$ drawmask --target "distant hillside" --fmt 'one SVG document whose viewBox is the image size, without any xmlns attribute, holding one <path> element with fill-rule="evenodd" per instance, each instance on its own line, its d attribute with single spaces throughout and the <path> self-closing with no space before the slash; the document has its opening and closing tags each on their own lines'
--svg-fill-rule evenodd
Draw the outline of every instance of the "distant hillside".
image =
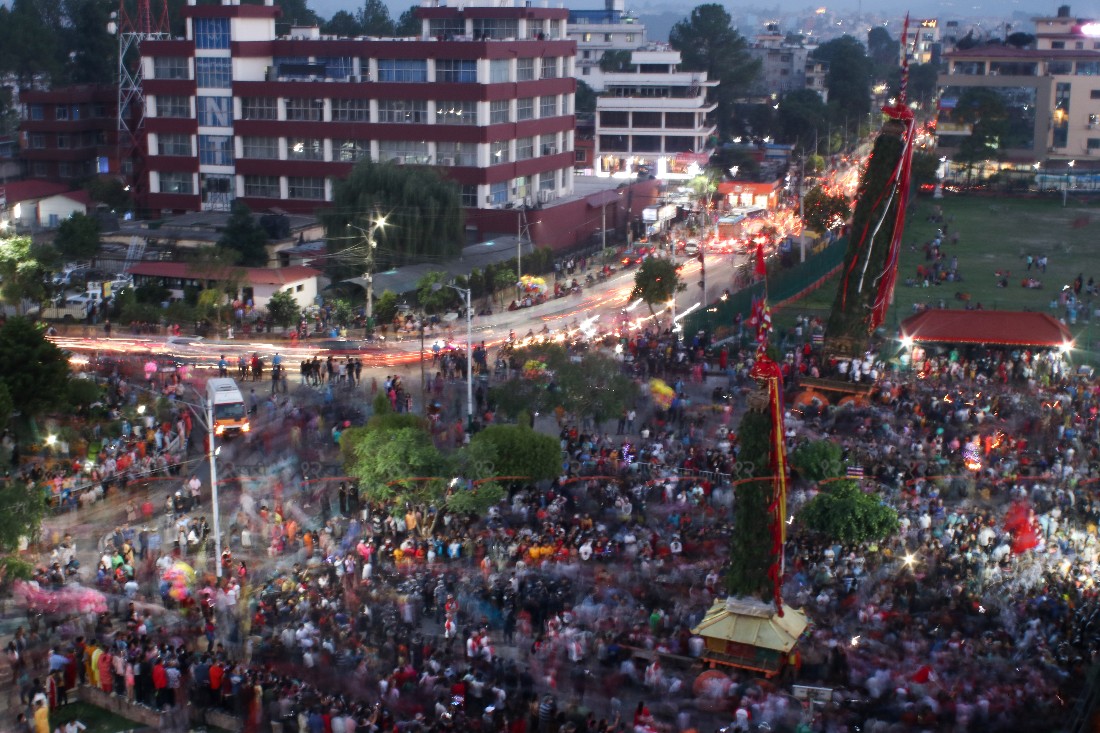
<svg viewBox="0 0 1100 733">
<path fill-rule="evenodd" d="M 647 38 L 652 41 L 667 42 L 671 28 L 687 15 L 683 12 L 665 12 L 656 14 L 639 13 L 639 19 L 646 27 Z"/>
</svg>

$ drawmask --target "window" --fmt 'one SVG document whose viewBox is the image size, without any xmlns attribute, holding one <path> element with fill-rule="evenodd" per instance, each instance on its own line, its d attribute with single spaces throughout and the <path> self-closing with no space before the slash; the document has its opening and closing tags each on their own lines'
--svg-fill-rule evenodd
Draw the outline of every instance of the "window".
<svg viewBox="0 0 1100 733">
<path fill-rule="evenodd" d="M 391 162 L 399 164 L 427 164 L 431 162 L 427 141 L 379 141 L 379 161 L 384 162 Z"/>
<path fill-rule="evenodd" d="M 1090 99 L 1095 100 L 1096 100 L 1100 99 L 1100 90 L 1091 90 L 1090 93 Z"/>
<path fill-rule="evenodd" d="M 541 78 L 546 79 L 557 78 L 559 74 L 558 69 L 558 57 L 546 57 L 542 59 L 541 66 Z"/>
<path fill-rule="evenodd" d="M 427 123 L 427 101 L 419 100 L 379 100 L 379 114 L 378 121 L 382 123 Z"/>
<path fill-rule="evenodd" d="M 665 112 L 665 128 L 690 129 L 696 128 L 695 121 L 695 114 L 688 112 Z"/>
<path fill-rule="evenodd" d="M 198 140 L 200 165 L 208 165 L 229 166 L 233 164 L 233 147 L 232 136 L 224 135 L 200 135 Z"/>
<path fill-rule="evenodd" d="M 534 158 L 534 141 L 533 137 L 516 138 L 516 147 L 515 160 L 519 161 Z"/>
<path fill-rule="evenodd" d="M 155 102 L 156 116 L 164 118 L 191 118 L 191 111 L 190 98 L 185 96 L 157 96 Z"/>
<path fill-rule="evenodd" d="M 59 149 L 67 149 L 71 147 L 71 139 L 70 135 L 66 134 L 58 134 L 56 147 Z"/>
<path fill-rule="evenodd" d="M 517 81 L 530 81 L 535 79 L 535 63 L 533 58 L 519 58 L 517 61 Z"/>
<path fill-rule="evenodd" d="M 518 21 L 514 19 L 486 18 L 474 18 L 472 25 L 473 34 L 475 39 L 488 39 L 501 40 L 518 37 Z"/>
<path fill-rule="evenodd" d="M 507 202 L 508 194 L 508 182 L 499 182 L 490 184 L 490 191 L 488 199 L 488 204 L 495 206 L 502 206 Z"/>
<path fill-rule="evenodd" d="M 231 62 L 230 58 L 195 57 L 197 87 L 202 88 L 230 88 L 232 84 L 232 75 Z"/>
<path fill-rule="evenodd" d="M 544 96 L 540 98 L 540 117 L 543 118 L 553 117 L 557 115 L 557 95 L 552 95 L 550 96 Z"/>
<path fill-rule="evenodd" d="M 322 139 L 310 138 L 287 138 L 287 160 L 324 160 L 324 151 Z"/>
<path fill-rule="evenodd" d="M 462 185 L 460 189 L 461 202 L 462 206 L 475 208 L 478 206 L 477 193 L 477 185 Z"/>
<path fill-rule="evenodd" d="M 427 61 L 419 59 L 378 59 L 378 77 L 380 82 L 427 82 Z"/>
<path fill-rule="evenodd" d="M 1094 129 L 1099 122 L 1100 124 L 1100 114 L 1088 114 L 1088 124 L 1090 129 Z"/>
<path fill-rule="evenodd" d="M 463 125 L 473 125 L 477 124 L 476 103 L 471 101 L 442 101 L 437 103 L 436 118 L 436 124 Z"/>
<path fill-rule="evenodd" d="M 81 106 L 77 105 L 73 105 L 71 110 L 72 120 L 80 120 L 82 115 L 81 114 Z"/>
<path fill-rule="evenodd" d="M 525 98 L 521 98 L 517 100 L 517 121 L 533 119 L 534 115 L 534 98 L 530 97 Z"/>
<path fill-rule="evenodd" d="M 242 119 L 247 120 L 276 120 L 278 117 L 278 104 L 275 98 L 262 97 L 258 98 L 254 97 L 247 97 L 242 99 Z"/>
<path fill-rule="evenodd" d="M 274 160 L 279 158 L 279 145 L 278 138 L 274 137 L 265 137 L 245 136 L 242 140 L 242 150 L 243 158 L 248 159 L 267 159 Z"/>
<path fill-rule="evenodd" d="M 1076 74 L 1094 76 L 1100 74 L 1100 62 L 1092 61 L 1087 62 L 1083 61 L 1078 61 L 1076 65 Z M 1064 72 L 1057 72 L 1050 69 L 1054 66 L 1054 62 L 1050 62 L 1048 69 L 1049 73 L 1057 75 L 1059 73 L 1069 73 L 1068 70 Z"/>
<path fill-rule="evenodd" d="M 625 42 L 628 43 L 634 43 L 635 41 L 635 35 L 631 33 L 632 34 L 626 34 L 625 37 Z"/>
<path fill-rule="evenodd" d="M 546 191 L 552 191 L 557 188 L 556 181 L 556 171 L 546 171 L 539 174 L 539 190 Z"/>
<path fill-rule="evenodd" d="M 354 68 L 354 62 L 352 57 L 317 57 L 316 64 L 324 66 L 324 77 L 335 79 L 345 80 L 353 74 Z"/>
<path fill-rule="evenodd" d="M 291 121 L 321 121 L 323 114 L 323 100 L 318 99 L 296 98 L 288 98 L 285 100 L 286 112 L 286 120 Z"/>
<path fill-rule="evenodd" d="M 198 96 L 196 99 L 198 115 L 198 126 L 219 127 L 230 127 L 232 122 L 232 97 Z"/>
<path fill-rule="evenodd" d="M 490 83 L 504 83 L 510 81 L 511 73 L 511 61 L 508 59 L 494 59 L 490 61 Z"/>
<path fill-rule="evenodd" d="M 288 199 L 311 200 L 324 200 L 324 178 L 315 177 L 290 176 L 288 179 Z"/>
<path fill-rule="evenodd" d="M 1065 49 L 1065 41 L 1051 41 L 1051 48 L 1055 50 L 1060 50 Z"/>
<path fill-rule="evenodd" d="M 41 133 L 33 133 L 30 137 L 29 142 L 30 148 L 35 149 L 45 149 L 45 135 Z"/>
<path fill-rule="evenodd" d="M 32 175 L 35 177 L 43 177 L 47 176 L 48 172 L 48 168 L 45 162 L 41 161 L 35 161 L 33 165 L 33 171 Z"/>
<path fill-rule="evenodd" d="M 69 120 L 69 107 L 65 105 L 59 105 L 55 107 L 55 120 Z"/>
<path fill-rule="evenodd" d="M 189 172 L 160 172 L 159 176 L 160 182 L 159 193 L 184 194 L 194 194 L 193 175 Z"/>
<path fill-rule="evenodd" d="M 466 35 L 465 20 L 461 18 L 433 18 L 429 20 L 428 32 L 431 37 L 445 40 L 452 39 L 456 36 L 461 36 Z"/>
<path fill-rule="evenodd" d="M 586 32 L 582 34 L 582 42 L 588 43 L 592 41 L 593 34 L 590 32 Z"/>
<path fill-rule="evenodd" d="M 370 118 L 370 111 L 369 100 L 365 99 L 332 99 L 332 121 L 337 122 L 368 122 Z"/>
<path fill-rule="evenodd" d="M 333 157 L 334 161 L 341 162 L 353 163 L 370 156 L 370 142 L 366 140 L 333 140 Z"/>
<path fill-rule="evenodd" d="M 435 78 L 436 82 L 459 83 L 476 83 L 477 77 L 476 60 L 456 60 L 442 59 L 435 62 L 436 73 Z"/>
<path fill-rule="evenodd" d="M 495 165 L 510 162 L 511 159 L 509 151 L 510 146 L 508 141 L 498 141 L 490 143 L 490 165 Z"/>
<path fill-rule="evenodd" d="M 30 119 L 36 121 L 40 121 L 44 119 L 44 109 L 42 105 L 31 105 L 29 109 L 30 115 Z"/>
<path fill-rule="evenodd" d="M 1087 138 L 1087 150 L 1092 151 L 1096 151 L 1100 150 L 1100 138 Z"/>
<path fill-rule="evenodd" d="M 473 166 L 477 164 L 476 151 L 476 144 L 472 143 L 448 142 L 438 142 L 436 146 L 436 164 L 442 166 Z"/>
<path fill-rule="evenodd" d="M 613 35 L 609 33 L 604 35 L 604 42 L 609 43 L 613 42 Z"/>
<path fill-rule="evenodd" d="M 261 175 L 246 175 L 244 178 L 244 195 L 249 197 L 266 198 L 281 198 L 279 177 L 275 176 Z"/>
<path fill-rule="evenodd" d="M 230 22 L 228 18 L 194 18 L 193 23 L 193 31 L 196 48 L 201 49 L 228 49 L 230 41 Z"/>
<path fill-rule="evenodd" d="M 549 134 L 541 136 L 540 152 L 541 156 L 555 155 L 558 153 L 557 140 L 556 134 Z"/>
<path fill-rule="evenodd" d="M 58 169 L 59 177 L 64 178 L 71 178 L 73 174 L 72 163 L 63 162 L 59 164 Z"/>
<path fill-rule="evenodd" d="M 184 57 L 154 57 L 154 77 L 157 79 L 170 79 L 185 80 L 189 78 L 189 69 L 188 58 Z"/>
<path fill-rule="evenodd" d="M 490 124 L 495 124 L 506 123 L 509 121 L 510 105 L 510 100 L 496 100 L 490 102 Z"/>
<path fill-rule="evenodd" d="M 645 112 L 633 111 L 632 127 L 639 128 L 661 128 L 661 112 Z"/>
<path fill-rule="evenodd" d="M 192 153 L 191 140 L 189 135 L 183 134 L 159 134 L 157 138 L 158 145 L 157 149 L 160 156 L 190 157 Z"/>
</svg>

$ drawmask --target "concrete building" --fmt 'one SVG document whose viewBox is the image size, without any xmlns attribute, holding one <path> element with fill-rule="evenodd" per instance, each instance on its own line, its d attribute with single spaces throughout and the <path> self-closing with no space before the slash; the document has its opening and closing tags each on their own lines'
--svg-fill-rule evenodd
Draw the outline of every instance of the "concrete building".
<svg viewBox="0 0 1100 733">
<path fill-rule="evenodd" d="M 459 184 L 472 240 L 517 230 L 518 206 L 546 207 L 573 194 L 574 67 L 575 43 L 566 37 L 567 10 L 501 0 L 467 2 L 452 6 L 429 0 L 417 9 L 423 30 L 413 38 L 343 38 L 321 35 L 318 28 L 293 28 L 287 37 L 275 34 L 276 7 L 268 0 L 263 5 L 203 4 L 190 0 L 183 10 L 187 34 L 181 39 L 144 42 L 142 48 L 145 82 L 149 207 L 169 212 L 228 209 L 238 198 L 257 211 L 277 207 L 288 212 L 309 213 L 331 201 L 334 181 L 346 176 L 357 160 L 368 157 L 401 165 L 434 165 Z"/>
<path fill-rule="evenodd" d="M 749 50 L 750 54 L 761 63 L 761 72 L 750 92 L 756 96 L 776 99 L 788 92 L 806 88 L 808 61 L 812 48 L 797 44 L 785 43 L 785 36 L 772 24 L 766 33 L 757 36 Z"/>
<path fill-rule="evenodd" d="M 75 214 L 87 214 L 92 207 L 92 202 L 86 191 L 80 190 L 74 191 L 65 183 L 31 179 L 0 184 L 0 232 L 32 233 L 39 230 L 57 228 L 63 220 Z"/>
<path fill-rule="evenodd" d="M 710 158 L 710 138 L 717 128 L 707 118 L 717 105 L 707 101 L 707 89 L 718 85 L 718 81 L 709 81 L 705 72 L 680 71 L 681 54 L 672 50 L 633 51 L 632 58 L 633 71 L 605 74 L 605 91 L 598 97 L 594 152 L 595 175 L 622 178 L 651 175 L 659 180 L 687 180 L 697 175 Z"/>
<path fill-rule="evenodd" d="M 20 123 L 21 153 L 27 175 L 32 178 L 64 182 L 104 174 L 118 175 L 125 172 L 119 159 L 117 110 L 118 102 L 118 87 L 85 85 L 50 89 L 24 89 L 19 95 L 21 118 Z"/>
<path fill-rule="evenodd" d="M 1071 161 L 1081 164 L 1081 168 L 1100 168 L 1100 24 L 1072 18 L 1064 5 L 1054 17 L 1036 18 L 1037 49 L 1023 49 L 995 44 L 946 53 L 947 71 L 938 78 L 941 89 L 936 148 L 950 159 L 952 153 L 972 131 L 972 124 L 955 110 L 970 89 L 987 89 L 998 93 L 1007 108 L 1007 126 L 1000 141 L 1010 163 L 1068 168 Z"/>
<path fill-rule="evenodd" d="M 626 10 L 624 0 L 605 0 L 605 9 L 573 10 L 569 12 L 567 31 L 568 37 L 577 43 L 577 57 L 575 67 L 576 77 L 586 83 L 598 92 L 603 91 L 605 83 L 604 75 L 600 67 L 600 60 L 607 51 L 632 51 L 644 48 L 647 44 L 645 27 L 634 14 Z"/>
<path fill-rule="evenodd" d="M 235 279 L 241 283 L 238 296 L 243 302 L 251 301 L 256 308 L 265 308 L 273 295 L 280 291 L 286 291 L 292 295 L 300 307 L 305 308 L 316 304 L 317 295 L 326 282 L 319 270 L 303 266 L 291 266 L 280 268 L 234 268 L 224 279 Z M 137 262 L 128 269 L 128 273 L 133 276 L 135 285 L 153 284 L 168 288 L 173 299 L 183 299 L 186 287 L 213 287 L 223 279 L 206 271 L 200 271 L 188 262 Z"/>
<path fill-rule="evenodd" d="M 941 30 L 939 19 L 933 18 L 929 19 L 911 19 L 901 51 L 908 57 L 909 64 L 938 63 L 942 52 Z"/>
</svg>

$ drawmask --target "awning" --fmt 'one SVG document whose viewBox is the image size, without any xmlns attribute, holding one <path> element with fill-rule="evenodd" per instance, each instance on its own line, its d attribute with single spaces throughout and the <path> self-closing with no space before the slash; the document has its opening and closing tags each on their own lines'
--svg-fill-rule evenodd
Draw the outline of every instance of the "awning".
<svg viewBox="0 0 1100 733">
<path fill-rule="evenodd" d="M 1070 344 L 1074 341 L 1068 329 L 1059 321 L 1046 313 L 1032 312 L 985 310 L 960 310 L 932 309 L 907 318 L 900 326 L 900 339 L 914 342 L 956 344 L 973 344 L 1044 347 L 1055 348 Z"/>
</svg>

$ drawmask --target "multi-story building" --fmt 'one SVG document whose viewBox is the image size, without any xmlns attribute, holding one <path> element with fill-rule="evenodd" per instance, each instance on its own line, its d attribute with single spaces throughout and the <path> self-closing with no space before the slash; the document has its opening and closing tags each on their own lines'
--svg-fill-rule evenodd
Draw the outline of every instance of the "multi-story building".
<svg viewBox="0 0 1100 733">
<path fill-rule="evenodd" d="M 605 80 L 599 63 L 606 52 L 613 51 L 633 51 L 647 46 L 645 27 L 636 15 L 626 10 L 624 0 L 605 0 L 605 9 L 570 10 L 567 31 L 568 37 L 577 43 L 576 76 L 597 91 L 603 91 Z"/>
<path fill-rule="evenodd" d="M 785 36 L 772 24 L 766 33 L 757 36 L 749 51 L 753 57 L 761 62 L 761 72 L 755 81 L 751 93 L 756 96 L 777 98 L 788 92 L 805 88 L 807 64 L 811 48 L 798 44 L 785 43 Z"/>
<path fill-rule="evenodd" d="M 499 0 L 446 5 L 428 0 L 418 9 L 423 31 L 413 38 L 347 38 L 322 36 L 317 28 L 293 28 L 288 36 L 276 35 L 277 8 L 268 0 L 262 5 L 244 5 L 228 0 L 216 6 L 189 0 L 183 10 L 187 32 L 183 38 L 142 43 L 147 140 L 148 204 L 153 209 L 180 211 L 226 208 L 237 199 L 258 210 L 277 206 L 291 212 L 312 212 L 332 200 L 334 185 L 363 157 L 402 165 L 435 165 L 459 185 L 469 227 L 485 230 L 497 210 L 522 204 L 546 205 L 573 192 L 574 69 L 575 43 L 565 37 L 567 10 Z"/>
<path fill-rule="evenodd" d="M 941 33 L 939 19 L 934 19 L 911 20 L 901 50 L 907 57 L 910 64 L 938 63 L 941 53 Z"/>
<path fill-rule="evenodd" d="M 1028 164 L 1054 162 L 1056 168 L 1077 160 L 1089 168 L 1089 160 L 1100 166 L 1100 24 L 1071 18 L 1068 7 L 1063 6 L 1056 17 L 1035 19 L 1037 30 L 1037 49 L 1023 49 L 998 44 L 953 51 L 946 54 L 948 69 L 938 79 L 941 89 L 937 130 L 937 148 L 948 157 L 973 130 L 967 116 L 957 114 L 956 109 L 972 89 L 991 90 L 999 95 L 1006 109 L 1006 125 L 998 141 L 1010 161 Z"/>
<path fill-rule="evenodd" d="M 66 182 L 101 174 L 121 174 L 118 143 L 117 86 L 87 86 L 60 87 L 49 90 L 27 89 L 20 92 L 22 156 L 28 177 Z"/>
<path fill-rule="evenodd" d="M 605 74 L 605 91 L 597 98 L 595 138 L 595 173 L 599 176 L 630 177 L 637 175 L 649 175 L 661 180 L 684 180 L 694 177 L 709 159 L 710 139 L 716 128 L 707 118 L 717 105 L 707 101 L 707 89 L 718 85 L 718 81 L 708 81 L 706 72 L 680 71 L 681 54 L 672 50 L 633 51 L 631 71 Z"/>
<path fill-rule="evenodd" d="M 820 61 L 812 59 L 807 59 L 804 72 L 804 88 L 809 89 L 817 93 L 824 103 L 828 101 L 828 91 L 826 83 L 829 69 L 827 62 Z"/>
</svg>

